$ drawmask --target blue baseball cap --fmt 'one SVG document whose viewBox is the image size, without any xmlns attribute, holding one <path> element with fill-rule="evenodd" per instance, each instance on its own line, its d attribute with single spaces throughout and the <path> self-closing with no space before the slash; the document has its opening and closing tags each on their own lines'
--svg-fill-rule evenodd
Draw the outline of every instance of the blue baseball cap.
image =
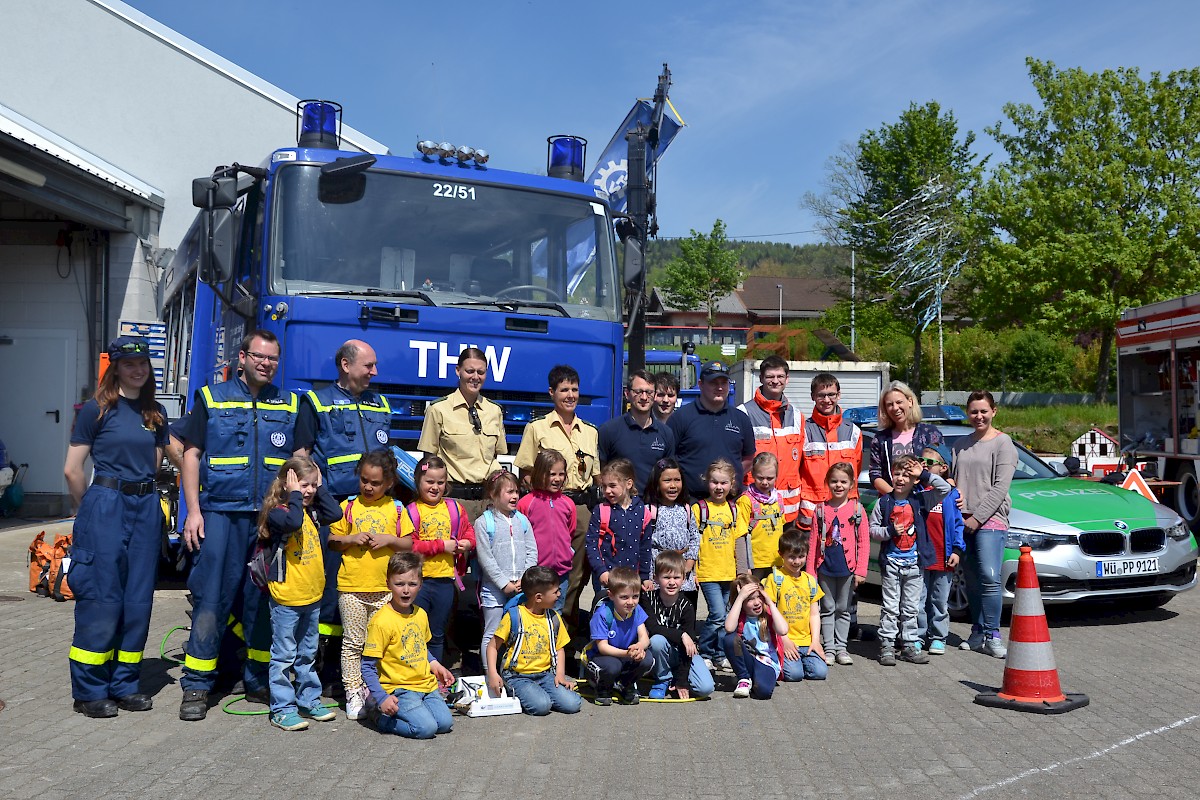
<svg viewBox="0 0 1200 800">
<path fill-rule="evenodd" d="M 150 354 L 149 342 L 144 337 L 130 336 L 120 336 L 113 340 L 108 347 L 109 362 L 112 363 L 124 358 L 138 357 L 149 358 Z"/>
<path fill-rule="evenodd" d="M 700 380 L 704 381 L 712 378 L 721 377 L 729 378 L 728 368 L 721 361 L 712 361 L 703 364 L 700 374 Z"/>
</svg>

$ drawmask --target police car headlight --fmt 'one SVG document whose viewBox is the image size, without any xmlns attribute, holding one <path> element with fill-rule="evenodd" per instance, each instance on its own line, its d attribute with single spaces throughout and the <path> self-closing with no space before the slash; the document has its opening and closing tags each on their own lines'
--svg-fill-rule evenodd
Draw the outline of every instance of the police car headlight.
<svg viewBox="0 0 1200 800">
<path fill-rule="evenodd" d="M 1179 520 L 1178 522 L 1166 528 L 1166 535 L 1170 538 L 1177 541 L 1186 541 L 1191 535 L 1191 531 L 1185 522 Z"/>
<path fill-rule="evenodd" d="M 1060 545 L 1076 544 L 1077 540 L 1075 536 L 1067 534 L 1052 534 L 1037 532 L 1016 532 L 1010 531 L 1006 537 L 1005 547 L 1015 549 L 1023 545 L 1027 545 L 1033 550 L 1045 551 Z"/>
</svg>

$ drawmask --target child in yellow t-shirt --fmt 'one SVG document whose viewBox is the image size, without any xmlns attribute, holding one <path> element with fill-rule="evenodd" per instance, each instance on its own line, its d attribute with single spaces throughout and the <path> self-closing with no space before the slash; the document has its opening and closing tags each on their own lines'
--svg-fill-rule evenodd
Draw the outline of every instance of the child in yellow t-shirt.
<svg viewBox="0 0 1200 800">
<path fill-rule="evenodd" d="M 343 634 L 341 653 L 342 677 L 345 691 L 347 719 L 358 720 L 363 713 L 367 692 L 361 673 L 361 656 L 369 619 L 391 596 L 387 588 L 386 573 L 389 557 L 401 548 L 397 504 L 388 494 L 397 482 L 397 462 L 391 451 L 382 449 L 369 452 L 360 459 L 356 468 L 360 483 L 358 495 L 342 502 L 342 517 L 330 526 L 329 547 L 343 553 L 337 579 Z"/>
<path fill-rule="evenodd" d="M 454 600 L 456 584 L 461 590 L 468 555 L 476 546 L 476 535 L 473 525 L 462 505 L 457 500 L 445 498 L 447 486 L 447 466 L 439 456 L 428 455 L 421 459 L 414 469 L 418 500 L 407 506 L 401 517 L 401 549 L 416 552 L 424 558 L 423 583 L 415 604 L 427 612 L 431 634 L 429 649 L 434 658 L 442 658 L 446 631 Z"/>
<path fill-rule="evenodd" d="M 565 656 L 563 650 L 570 638 L 555 607 L 561 590 L 559 577 L 545 566 L 532 566 L 522 574 L 520 586 L 525 599 L 519 604 L 509 606 L 488 643 L 485 655 L 489 690 L 498 697 L 502 686 L 507 685 L 510 692 L 519 699 L 524 713 L 537 716 L 547 715 L 552 710 L 569 714 L 578 713 L 583 702 L 574 689 L 574 682 L 565 677 Z"/>
<path fill-rule="evenodd" d="M 778 550 L 783 566 L 775 569 L 761 582 L 765 594 L 778 608 L 788 622 L 789 630 L 783 641 L 782 664 L 782 681 L 823 680 L 827 677 L 828 668 L 821 642 L 819 601 L 824 595 L 815 578 L 805 571 L 810 532 L 797 529 L 788 529 L 780 536 Z"/>
<path fill-rule="evenodd" d="M 756 579 L 760 580 L 770 574 L 773 567 L 780 567 L 782 562 L 778 555 L 778 541 L 783 528 L 784 516 L 775 484 L 778 472 L 778 459 L 774 454 L 764 452 L 757 455 L 752 462 L 750 474 L 753 481 L 737 499 L 737 526 L 738 536 L 750 536 L 751 563 L 748 567 Z"/>
<path fill-rule="evenodd" d="M 737 529 L 735 508 L 728 502 L 737 475 L 733 465 L 725 459 L 717 459 L 708 466 L 704 476 L 708 486 L 708 499 L 696 502 L 692 508 L 700 538 L 695 578 L 704 597 L 708 612 L 700 628 L 700 652 L 709 668 L 722 669 L 729 666 L 718 641 L 719 632 L 723 627 L 729 600 L 729 584 L 737 575 L 736 546 L 740 535 Z"/>
<path fill-rule="evenodd" d="M 309 457 L 294 457 L 284 463 L 264 498 L 260 514 L 258 535 L 269 552 L 268 583 L 272 638 L 269 667 L 271 725 L 289 731 L 306 729 L 309 724 L 301 715 L 317 721 L 328 721 L 335 718 L 335 712 L 321 703 L 321 684 L 314 665 L 317 650 L 320 603 L 325 583 L 323 557 L 318 528 L 340 518 L 341 512 L 337 503 L 322 484 L 321 473 Z M 296 682 L 294 686 L 288 672 L 294 670 Z"/>
<path fill-rule="evenodd" d="M 375 726 L 382 732 L 396 734 L 407 738 L 426 739 L 449 732 L 454 724 L 451 713 L 439 690 L 453 684 L 455 677 L 430 654 L 427 645 L 431 635 L 426 612 L 414 604 L 423 582 L 422 575 L 423 559 L 419 554 L 404 552 L 391 555 L 387 567 L 387 584 L 391 599 L 370 619 L 363 651 L 362 674 L 370 695 L 370 704 L 378 713 Z"/>
</svg>

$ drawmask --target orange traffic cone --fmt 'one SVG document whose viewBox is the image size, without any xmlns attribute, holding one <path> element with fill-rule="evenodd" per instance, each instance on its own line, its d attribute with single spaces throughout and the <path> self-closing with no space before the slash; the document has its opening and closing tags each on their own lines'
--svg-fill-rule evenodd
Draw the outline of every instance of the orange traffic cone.
<svg viewBox="0 0 1200 800">
<path fill-rule="evenodd" d="M 1084 694 L 1064 694 L 1060 686 L 1035 568 L 1030 546 L 1021 546 L 1008 649 L 1001 691 L 980 693 L 975 698 L 975 703 L 992 707 L 1045 714 L 1060 714 L 1088 705 L 1090 699 Z"/>
</svg>

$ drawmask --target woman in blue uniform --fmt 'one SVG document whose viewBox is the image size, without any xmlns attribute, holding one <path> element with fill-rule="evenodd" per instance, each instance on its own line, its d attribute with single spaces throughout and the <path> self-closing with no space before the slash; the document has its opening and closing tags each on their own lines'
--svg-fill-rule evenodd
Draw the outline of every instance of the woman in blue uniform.
<svg viewBox="0 0 1200 800">
<path fill-rule="evenodd" d="M 150 619 L 163 519 L 154 479 L 168 439 L 165 409 L 155 401 L 155 386 L 146 339 L 124 335 L 114 340 L 108 350 L 110 365 L 93 396 L 80 411 L 72 434 L 64 472 L 73 501 L 78 505 L 68 579 L 76 599 L 74 635 L 69 660 L 75 710 L 90 717 L 115 717 L 119 710 L 146 711 L 152 707 L 151 698 L 139 690 L 140 667 Z M 91 486 L 86 486 L 85 461 L 90 454 L 95 473 Z"/>
</svg>

